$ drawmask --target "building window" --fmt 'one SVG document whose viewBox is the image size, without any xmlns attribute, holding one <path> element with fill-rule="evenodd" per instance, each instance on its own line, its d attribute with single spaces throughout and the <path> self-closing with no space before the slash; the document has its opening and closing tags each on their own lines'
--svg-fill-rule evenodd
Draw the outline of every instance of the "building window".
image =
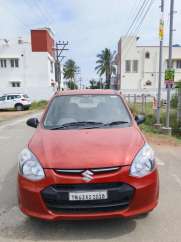
<svg viewBox="0 0 181 242">
<path fill-rule="evenodd" d="M 133 60 L 133 72 L 136 73 L 138 72 L 138 60 Z"/>
<path fill-rule="evenodd" d="M 130 60 L 126 60 L 125 63 L 125 69 L 127 73 L 130 72 L 131 72 L 131 61 Z"/>
<path fill-rule="evenodd" d="M 152 86 L 152 82 L 149 80 L 147 80 L 145 84 L 147 85 L 145 86 Z"/>
<path fill-rule="evenodd" d="M 11 86 L 14 87 L 21 87 L 21 83 L 19 82 L 11 82 Z"/>
<path fill-rule="evenodd" d="M 19 66 L 19 59 L 10 59 L 10 63 L 12 68 L 16 68 L 14 67 L 18 68 Z"/>
<path fill-rule="evenodd" d="M 19 60 L 17 59 L 15 59 L 15 67 L 19 67 Z"/>
<path fill-rule="evenodd" d="M 53 73 L 54 71 L 54 64 L 51 60 L 50 62 L 50 72 Z"/>
<path fill-rule="evenodd" d="M 145 56 L 146 59 L 150 59 L 150 54 L 151 53 L 147 52 L 146 51 Z"/>
<path fill-rule="evenodd" d="M 177 60 L 176 64 L 176 68 L 179 69 L 181 69 L 181 60 Z"/>
<path fill-rule="evenodd" d="M 1 68 L 6 68 L 7 66 L 6 59 L 2 59 L 1 58 L 0 63 Z"/>
</svg>

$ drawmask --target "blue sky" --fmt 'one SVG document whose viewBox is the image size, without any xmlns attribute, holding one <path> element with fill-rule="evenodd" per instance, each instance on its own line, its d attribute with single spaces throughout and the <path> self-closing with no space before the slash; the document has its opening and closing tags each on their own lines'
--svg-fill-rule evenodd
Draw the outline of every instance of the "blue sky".
<svg viewBox="0 0 181 242">
<path fill-rule="evenodd" d="M 0 17 L 1 27 L 0 38 L 12 38 L 22 36 L 28 36 L 30 29 L 47 26 L 51 26 L 55 34 L 57 40 L 68 40 L 70 43 L 69 50 L 66 54 L 68 58 L 73 58 L 80 67 L 83 80 L 87 81 L 97 76 L 94 70 L 96 59 L 96 54 L 106 47 L 110 48 L 112 51 L 117 49 L 117 44 L 120 37 L 126 34 L 127 30 L 135 12 L 135 10 L 140 0 L 56 0 L 0 0 Z M 159 11 L 160 0 L 155 0 L 149 15 L 146 18 L 139 36 L 140 36 L 140 44 L 147 44 L 154 45 L 159 43 L 158 35 Z M 176 32 L 174 32 L 174 43 L 181 43 L 181 32 L 180 28 L 181 24 L 181 0 L 175 0 L 175 8 L 178 12 L 175 16 L 174 25 Z M 169 17 L 168 13 L 169 9 L 169 0 L 165 0 L 166 4 L 165 18 L 166 28 L 165 44 L 168 44 L 168 29 Z"/>
</svg>

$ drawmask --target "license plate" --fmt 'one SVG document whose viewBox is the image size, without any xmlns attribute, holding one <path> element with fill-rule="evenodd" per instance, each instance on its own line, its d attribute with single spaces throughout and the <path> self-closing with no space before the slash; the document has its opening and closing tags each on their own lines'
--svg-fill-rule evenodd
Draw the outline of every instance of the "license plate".
<svg viewBox="0 0 181 242">
<path fill-rule="evenodd" d="M 72 201 L 80 201 L 95 200 L 103 200 L 108 199 L 108 195 L 107 191 L 92 191 L 90 192 L 70 192 L 69 195 L 69 200 Z"/>
</svg>

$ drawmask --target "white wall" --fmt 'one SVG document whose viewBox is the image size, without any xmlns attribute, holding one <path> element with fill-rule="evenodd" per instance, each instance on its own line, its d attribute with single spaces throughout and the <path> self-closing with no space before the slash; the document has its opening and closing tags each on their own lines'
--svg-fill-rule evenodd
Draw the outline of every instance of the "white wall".
<svg viewBox="0 0 181 242">
<path fill-rule="evenodd" d="M 50 60 L 54 61 L 52 57 L 46 52 L 31 52 L 31 44 L 29 43 L 18 44 L 18 41 L 13 41 L 9 43 L 9 46 L 3 46 L 0 41 L 0 58 L 4 58 L 7 59 L 7 68 L 0 68 L 0 94 L 6 93 L 17 92 L 22 92 L 28 94 L 31 98 L 33 100 L 49 99 L 53 94 L 53 89 L 51 85 L 51 80 L 55 80 L 55 72 L 51 73 L 50 70 Z M 19 68 L 12 68 L 10 65 L 10 58 L 19 58 Z M 13 81 L 21 82 L 21 87 L 12 87 L 10 83 Z"/>
<path fill-rule="evenodd" d="M 140 87 L 141 73 L 141 67 L 139 63 L 139 69 L 138 73 L 134 73 L 134 74 L 131 72 L 127 73 L 125 69 L 125 61 L 128 60 L 132 60 L 130 61 L 137 60 L 140 62 L 140 54 L 136 49 L 136 40 L 131 37 L 126 37 L 128 38 L 122 38 L 122 44 L 121 57 L 121 89 L 137 89 Z"/>
<path fill-rule="evenodd" d="M 137 46 L 137 41 L 135 37 L 123 37 L 119 43 L 118 48 L 118 55 L 117 59 L 118 69 L 118 75 L 121 69 L 121 91 L 124 93 L 148 93 L 156 95 L 158 86 L 159 58 L 159 47 L 155 46 Z M 138 60 L 139 62 L 138 73 L 132 73 L 134 72 L 126 73 L 125 70 L 125 60 Z M 167 67 L 168 53 L 168 47 L 163 47 L 163 64 L 162 69 L 163 67 L 162 80 L 162 91 L 164 97 L 166 92 L 164 81 L 164 72 Z M 176 68 L 176 59 L 181 59 L 181 47 L 173 47 L 174 68 Z M 181 80 L 181 69 L 175 69 L 175 81 Z M 150 58 L 148 59 L 145 58 L 145 53 L 150 52 Z M 147 86 L 145 82 L 149 80 L 152 84 L 151 86 Z"/>
</svg>

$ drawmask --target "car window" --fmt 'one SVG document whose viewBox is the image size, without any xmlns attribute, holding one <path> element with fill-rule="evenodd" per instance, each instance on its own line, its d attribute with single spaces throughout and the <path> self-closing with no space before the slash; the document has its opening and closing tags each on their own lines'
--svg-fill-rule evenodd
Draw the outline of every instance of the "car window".
<svg viewBox="0 0 181 242">
<path fill-rule="evenodd" d="M 25 94 L 22 96 L 25 98 L 29 98 L 29 96 Z"/>
<path fill-rule="evenodd" d="M 1 98 L 0 96 L 0 101 L 5 101 L 6 97 L 7 96 L 2 96 Z"/>
<path fill-rule="evenodd" d="M 15 95 L 14 98 L 17 99 L 22 97 L 19 95 Z"/>
<path fill-rule="evenodd" d="M 16 97 L 13 95 L 8 95 L 7 98 L 7 100 L 12 100 Z"/>
<path fill-rule="evenodd" d="M 66 95 L 68 96 L 61 96 L 55 97 L 50 105 L 47 113 L 45 119 L 44 123 L 45 127 L 50 128 L 54 126 L 61 125 L 68 123 L 75 122 L 93 122 L 106 124 L 109 123 L 120 121 L 127 123 L 129 126 L 131 119 L 127 109 L 120 96 L 116 95 L 76 95 L 72 96 Z"/>
</svg>

